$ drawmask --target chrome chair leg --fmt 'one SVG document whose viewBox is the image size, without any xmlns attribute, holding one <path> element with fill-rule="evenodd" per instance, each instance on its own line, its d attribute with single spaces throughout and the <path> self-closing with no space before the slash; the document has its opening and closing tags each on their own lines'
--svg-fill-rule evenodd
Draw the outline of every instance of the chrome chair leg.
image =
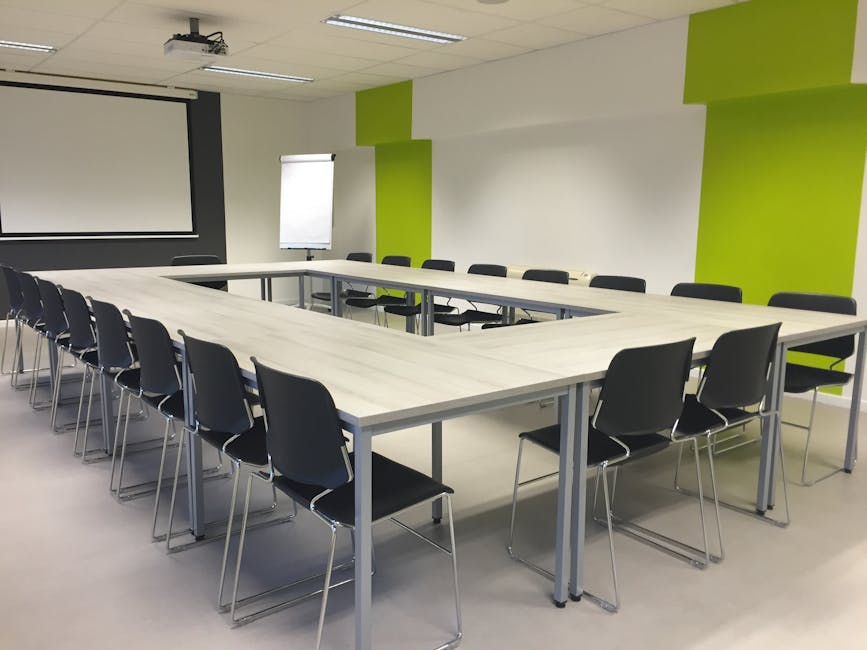
<svg viewBox="0 0 867 650">
<path fill-rule="evenodd" d="M 337 533 L 336 528 L 332 523 L 331 527 L 331 537 L 329 553 L 326 569 L 319 616 L 317 625 L 316 650 L 320 650 L 323 629 L 328 597 L 332 575 L 334 558 L 336 546 L 336 537 Z"/>
<path fill-rule="evenodd" d="M 158 539 L 156 532 L 161 491 L 163 477 L 166 457 L 170 433 L 170 429 L 174 428 L 172 418 L 166 418 L 166 423 L 164 431 L 164 438 L 161 453 L 158 475 L 156 483 L 157 487 L 155 494 L 152 524 L 152 542 Z M 180 447 L 177 454 L 181 453 Z"/>
<path fill-rule="evenodd" d="M 456 544 L 454 530 L 454 523 L 451 494 L 447 494 L 446 500 L 448 515 L 453 577 L 456 617 L 457 633 L 455 639 L 446 647 L 455 647 L 462 637 L 462 620 L 459 588 L 456 549 Z"/>
<path fill-rule="evenodd" d="M 94 386 L 97 372 L 95 368 L 90 368 L 90 381 L 88 403 L 86 413 L 86 418 L 84 426 L 83 438 L 81 454 L 82 462 L 87 463 L 87 444 L 89 428 L 92 406 Z M 110 396 L 106 397 L 102 395 L 102 399 L 110 399 Z M 105 422 L 103 426 L 108 425 Z"/>
<path fill-rule="evenodd" d="M 80 395 L 76 421 L 73 446 L 73 452 L 74 456 L 79 456 L 78 447 L 82 412 L 84 401 L 84 393 L 90 368 L 87 364 L 83 364 L 84 366 L 81 384 Z"/>
<path fill-rule="evenodd" d="M 173 519 L 176 501 L 177 488 L 179 479 L 181 461 L 183 454 L 183 449 L 184 441 L 187 431 L 187 427 L 183 426 L 179 435 L 178 450 L 175 466 L 175 470 L 170 501 L 169 512 L 166 536 L 166 551 L 171 552 L 171 546 L 173 523 Z"/>
<path fill-rule="evenodd" d="M 226 531 L 221 567 L 217 601 L 218 607 L 222 612 L 230 603 L 223 603 L 223 595 L 227 565 L 231 539 L 232 529 L 236 506 L 236 502 L 241 468 L 239 462 L 233 461 L 231 466 L 233 475 L 233 485 L 230 500 Z M 247 486 L 248 491 L 245 497 L 245 508 L 241 532 L 242 540 L 244 535 L 248 516 L 248 506 L 250 498 L 250 491 L 252 487 L 252 475 Z M 241 547 L 239 543 L 238 560 L 240 566 Z"/>
<path fill-rule="evenodd" d="M 696 469 L 696 473 L 698 492 L 698 498 L 702 531 L 705 566 L 710 565 L 711 559 L 709 550 L 704 508 L 703 483 L 701 472 L 699 451 L 697 438 L 695 436 L 692 440 Z"/>
<path fill-rule="evenodd" d="M 50 427 L 53 432 L 57 432 L 56 420 L 60 402 L 61 392 L 62 373 L 65 350 L 66 349 L 58 345 L 57 352 L 57 361 L 54 378 L 54 383 L 51 404 L 51 412 Z"/>
<path fill-rule="evenodd" d="M 118 408 L 115 425 L 114 442 L 111 452 L 112 460 L 110 474 L 110 492 L 115 493 L 114 484 L 118 454 L 118 444 L 125 444 L 125 439 L 122 440 L 120 433 L 120 425 L 124 412 L 124 402 L 125 392 L 121 389 L 118 402 Z"/>
<path fill-rule="evenodd" d="M 718 561 L 722 562 L 725 557 L 723 541 L 723 536 L 721 524 L 720 505 L 716 481 L 714 458 L 715 453 L 709 439 L 706 448 L 708 455 L 709 470 L 715 513 L 719 546 Z"/>
<path fill-rule="evenodd" d="M 249 508 L 252 485 L 253 474 L 251 472 L 248 477 L 242 521 L 241 525 L 237 557 L 236 560 L 235 574 L 230 611 L 230 615 L 233 621 L 236 620 L 235 614 L 237 603 L 237 597 L 243 553 L 246 539 L 246 532 L 249 513 Z M 237 473 L 236 475 L 236 486 L 237 484 Z"/>
<path fill-rule="evenodd" d="M 602 608 L 613 613 L 618 612 L 620 607 L 619 586 L 616 565 L 614 542 L 614 529 L 612 520 L 611 499 L 613 492 L 609 495 L 608 479 L 607 472 L 607 466 L 603 465 L 597 472 L 596 481 L 597 489 L 600 475 L 602 480 L 605 504 L 607 529 L 608 536 L 611 568 L 614 593 L 614 603 L 609 602 L 595 595 L 585 591 L 583 595 Z M 594 510 L 595 512 L 596 496 L 594 493 Z"/>
<path fill-rule="evenodd" d="M 523 448 L 524 438 L 520 438 L 519 441 L 515 477 L 513 489 L 513 493 L 509 532 L 509 537 L 507 545 L 507 549 L 509 556 L 513 559 L 518 559 L 514 550 L 514 536 L 516 516 L 518 491 Z"/>
<path fill-rule="evenodd" d="M 123 477 L 127 445 L 128 425 L 130 417 L 131 402 L 133 397 L 132 393 L 127 392 L 127 401 L 125 414 L 119 465 L 117 487 L 114 492 L 118 500 L 122 500 L 123 492 Z M 115 437 L 115 450 L 112 461 L 112 477 L 110 481 L 110 489 L 113 485 L 114 467 L 114 459 L 116 455 L 116 449 L 121 410 L 123 394 L 126 391 L 121 391 L 121 397 L 119 405 L 118 419 Z M 159 484 L 157 484 L 157 491 L 159 488 Z"/>
<path fill-rule="evenodd" d="M 11 373 L 11 366 L 8 373 L 5 368 L 5 363 L 8 341 L 9 319 L 12 315 L 11 311 L 7 313 L 5 321 L 3 345 L 2 352 L 0 355 L 0 374 L 5 375 Z"/>
<path fill-rule="evenodd" d="M 29 393 L 29 401 L 31 408 L 35 403 L 36 388 L 39 378 L 39 367 L 41 360 L 41 349 L 44 336 L 38 333 L 37 332 L 34 357 L 34 365 L 32 369 Z"/>
</svg>

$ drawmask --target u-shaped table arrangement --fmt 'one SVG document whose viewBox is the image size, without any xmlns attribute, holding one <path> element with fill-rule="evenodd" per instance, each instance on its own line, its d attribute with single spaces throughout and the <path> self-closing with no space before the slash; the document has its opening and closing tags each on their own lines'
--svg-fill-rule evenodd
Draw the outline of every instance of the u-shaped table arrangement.
<svg viewBox="0 0 867 650">
<path fill-rule="evenodd" d="M 726 331 L 782 322 L 766 397 L 771 410 L 780 413 L 787 348 L 852 333 L 858 337 L 844 470 L 853 470 L 857 453 L 858 420 L 864 371 L 867 318 L 535 282 L 338 260 L 322 261 L 34 272 L 42 278 L 163 323 L 182 352 L 178 330 L 225 345 L 235 354 L 247 381 L 256 386 L 250 356 L 323 383 L 332 394 L 345 429 L 353 434 L 355 485 L 356 560 L 355 567 L 355 648 L 371 649 L 371 448 L 374 435 L 430 423 L 433 478 L 442 477 L 442 421 L 463 415 L 553 397 L 560 398 L 560 449 L 553 601 L 560 606 L 582 595 L 586 462 L 590 389 L 601 381 L 612 358 L 620 349 L 664 343 L 695 336 L 694 363 L 706 358 L 717 338 Z M 341 315 L 341 286 L 350 282 L 405 291 L 409 302 L 421 301 L 421 336 L 270 302 L 272 278 L 298 278 L 302 308 L 305 285 L 312 277 L 330 281 L 333 315 Z M 555 313 L 557 320 L 532 325 L 433 337 L 433 296 L 467 299 L 513 308 L 522 307 Z M 774 503 L 774 451 L 780 424 L 778 417 L 763 420 L 761 456 L 755 508 L 763 516 Z M 206 536 L 200 446 L 189 443 L 191 535 Z M 190 281 L 260 279 L 262 301 L 195 286 Z M 111 400 L 102 400 L 103 422 L 112 422 Z M 105 450 L 113 448 L 112 427 L 103 427 Z M 191 400 L 190 375 L 185 369 L 186 395 Z M 414 323 L 407 318 L 407 332 L 414 332 Z M 194 412 L 188 403 L 187 418 Z"/>
</svg>

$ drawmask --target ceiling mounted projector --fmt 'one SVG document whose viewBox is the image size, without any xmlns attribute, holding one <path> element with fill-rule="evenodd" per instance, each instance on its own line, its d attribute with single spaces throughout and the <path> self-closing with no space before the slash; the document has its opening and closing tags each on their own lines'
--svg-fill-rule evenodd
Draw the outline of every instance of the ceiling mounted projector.
<svg viewBox="0 0 867 650">
<path fill-rule="evenodd" d="M 223 38 L 222 32 L 218 31 L 206 36 L 199 33 L 199 18 L 189 18 L 190 34 L 175 34 L 164 43 L 164 55 L 197 61 L 211 61 L 220 56 L 227 56 L 229 47 Z"/>
</svg>

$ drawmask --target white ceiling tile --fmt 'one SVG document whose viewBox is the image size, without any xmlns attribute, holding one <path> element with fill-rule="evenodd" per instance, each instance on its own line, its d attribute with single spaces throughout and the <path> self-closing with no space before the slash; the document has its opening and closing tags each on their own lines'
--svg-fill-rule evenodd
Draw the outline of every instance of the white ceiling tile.
<svg viewBox="0 0 867 650">
<path fill-rule="evenodd" d="M 482 59 L 460 56 L 456 56 L 443 51 L 435 50 L 436 51 L 421 52 L 413 54 L 398 60 L 397 63 L 400 63 L 440 70 L 450 70 L 475 65 L 482 62 Z"/>
<path fill-rule="evenodd" d="M 48 74 L 70 75 L 118 81 L 125 81 L 156 84 L 161 82 L 165 75 L 163 71 L 131 66 L 117 65 L 106 63 L 89 62 L 84 65 L 80 63 L 71 63 L 49 59 L 44 63 L 34 67 L 32 71 Z"/>
<path fill-rule="evenodd" d="M 351 38 L 352 33 L 362 36 L 362 32 L 354 32 L 338 29 L 331 25 L 316 22 L 271 40 L 269 44 L 340 55 L 357 57 L 379 61 L 386 61 L 408 55 L 414 52 L 416 48 L 407 47 L 403 45 L 404 39 L 400 39 L 398 43 L 392 43 L 393 38 L 387 43 L 361 38 Z"/>
<path fill-rule="evenodd" d="M 26 71 L 30 70 L 33 66 L 46 60 L 50 56 L 47 54 L 2 48 L 0 48 L 0 68 L 9 70 Z"/>
<path fill-rule="evenodd" d="M 0 39 L 14 41 L 54 46 L 56 48 L 62 47 L 77 37 L 74 34 L 50 31 L 38 28 L 35 28 L 24 25 L 5 25 L 0 28 Z"/>
<path fill-rule="evenodd" d="M 607 0 L 604 6 L 661 20 L 687 15 L 727 5 L 736 4 L 735 0 L 654 0 L 650 3 L 646 0 Z"/>
<path fill-rule="evenodd" d="M 267 44 L 253 47 L 243 53 L 246 56 L 287 64 L 300 64 L 331 68 L 335 70 L 348 71 L 360 70 L 376 63 L 378 61 L 355 57 L 351 57 Z"/>
<path fill-rule="evenodd" d="M 77 0 L 73 1 L 67 0 L 0 0 L 0 6 L 15 7 L 40 12 L 46 12 L 61 15 L 83 17 L 96 19 L 101 18 L 107 13 L 120 4 L 123 0 Z"/>
<path fill-rule="evenodd" d="M 392 78 L 386 83 L 391 83 L 398 80 L 413 79 L 444 71 L 446 68 L 440 69 L 412 65 L 398 62 L 389 62 L 374 66 L 364 71 L 372 74 L 388 76 Z"/>
<path fill-rule="evenodd" d="M 592 4 L 592 0 L 585 1 L 581 0 L 517 0 L 496 4 L 487 4 L 462 0 L 424 0 L 430 4 L 438 5 L 484 13 L 520 21 L 534 21 L 549 16 L 569 11 L 588 4 Z"/>
<path fill-rule="evenodd" d="M 653 22 L 651 18 L 601 6 L 590 6 L 539 21 L 544 24 L 557 26 L 590 35 L 598 35 L 622 30 Z"/>
<path fill-rule="evenodd" d="M 314 78 L 329 78 L 340 74 L 344 71 L 310 63 L 290 62 L 264 59 L 248 55 L 241 55 L 228 57 L 219 61 L 218 65 L 248 70 Z"/>
<path fill-rule="evenodd" d="M 357 83 L 362 88 L 371 88 L 390 84 L 401 78 L 400 75 L 395 76 L 373 72 L 372 68 L 362 72 L 355 72 L 333 77 L 329 80 L 338 81 L 342 81 L 352 83 Z"/>
<path fill-rule="evenodd" d="M 551 26 L 529 23 L 486 34 L 485 38 L 489 40 L 500 41 L 508 44 L 530 49 L 542 49 L 581 39 L 585 35 L 574 31 L 569 31 Z"/>
<path fill-rule="evenodd" d="M 86 30 L 94 23 L 94 19 L 71 16 L 47 12 L 42 12 L 6 6 L 0 6 L 0 39 L 4 39 L 7 29 L 21 26 L 41 29 L 54 32 L 69 34 L 78 34 Z"/>
<path fill-rule="evenodd" d="M 529 51 L 533 48 L 522 47 L 515 45 L 482 38 L 472 38 L 461 42 L 448 45 L 448 53 L 457 55 L 471 57 L 488 61 L 505 58 L 518 55 Z"/>
</svg>

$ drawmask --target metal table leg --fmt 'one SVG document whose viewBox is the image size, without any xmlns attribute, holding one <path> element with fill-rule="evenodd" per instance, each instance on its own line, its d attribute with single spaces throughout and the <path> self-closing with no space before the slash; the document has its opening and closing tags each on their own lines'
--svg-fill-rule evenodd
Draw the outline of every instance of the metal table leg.
<svg viewBox="0 0 867 650">
<path fill-rule="evenodd" d="M 763 515 L 769 507 L 773 507 L 774 459 L 775 443 L 779 433 L 781 419 L 779 415 L 782 407 L 782 384 L 785 375 L 786 349 L 785 344 L 781 343 L 776 347 L 769 380 L 766 401 L 766 408 L 775 413 L 771 417 L 763 418 L 762 423 L 762 433 L 759 475 L 756 502 L 756 512 Z"/>
<path fill-rule="evenodd" d="M 572 471 L 574 475 L 571 487 L 572 491 L 570 533 L 569 583 L 568 588 L 570 600 L 579 601 L 584 593 L 583 576 L 583 562 L 586 526 L 585 517 L 586 493 L 586 479 L 590 385 L 582 383 L 575 388 L 576 394 L 572 408 L 573 412 L 570 435 L 574 442 L 572 452 Z M 561 446 L 563 434 L 561 430 Z"/>
<path fill-rule="evenodd" d="M 442 482 L 442 467 L 443 463 L 442 448 L 442 421 L 431 423 L 431 477 L 438 482 Z M 432 502 L 432 518 L 435 523 L 440 523 L 442 518 L 442 499 L 438 499 Z"/>
<path fill-rule="evenodd" d="M 305 284 L 305 275 L 298 275 L 298 307 L 304 310 L 305 306 L 306 293 Z"/>
<path fill-rule="evenodd" d="M 405 328 L 407 333 L 415 334 L 415 315 L 410 315 L 405 317 Z M 406 304 L 410 306 L 415 306 L 415 292 L 410 291 L 406 291 L 405 294 Z"/>
<path fill-rule="evenodd" d="M 340 318 L 342 315 L 342 302 L 340 297 L 342 292 L 342 281 L 332 276 L 331 279 L 331 314 Z"/>
<path fill-rule="evenodd" d="M 188 492 L 191 534 L 198 540 L 203 539 L 205 534 L 204 494 L 202 478 L 202 452 L 201 439 L 191 431 L 195 430 L 192 376 L 190 372 L 185 350 L 182 356 L 182 377 L 185 405 L 185 420 L 184 425 L 190 433 L 186 436 L 187 452 Z M 180 448 L 177 453 L 184 453 Z"/>
<path fill-rule="evenodd" d="M 570 546 L 572 507 L 574 482 L 574 450 L 576 443 L 577 417 L 579 413 L 579 387 L 571 386 L 566 397 L 560 399 L 560 443 L 556 538 L 553 601 L 556 606 L 562 608 L 566 605 L 571 559 Z"/>
<path fill-rule="evenodd" d="M 422 291 L 421 312 L 420 316 L 421 322 L 421 336 L 432 336 L 434 333 L 434 299 L 432 292 L 428 290 Z"/>
<path fill-rule="evenodd" d="M 265 279 L 266 287 L 266 300 L 272 303 L 273 299 L 272 282 L 273 278 L 269 277 Z"/>
<path fill-rule="evenodd" d="M 854 372 L 852 387 L 852 397 L 849 417 L 848 432 L 844 464 L 844 471 L 851 473 L 857 460 L 858 434 L 858 427 L 861 403 L 862 386 L 864 377 L 865 349 L 865 339 L 867 339 L 867 329 L 858 332 L 858 344 L 856 356 L 856 364 Z"/>
<path fill-rule="evenodd" d="M 354 612 L 355 632 L 355 650 L 372 650 L 371 622 L 372 598 L 372 585 L 371 572 L 372 568 L 371 495 L 372 437 L 369 432 L 354 432 L 353 440 L 354 454 L 355 520 L 355 608 Z"/>
<path fill-rule="evenodd" d="M 260 278 L 260 299 L 265 301 L 267 296 L 266 281 L 264 277 Z"/>
</svg>

